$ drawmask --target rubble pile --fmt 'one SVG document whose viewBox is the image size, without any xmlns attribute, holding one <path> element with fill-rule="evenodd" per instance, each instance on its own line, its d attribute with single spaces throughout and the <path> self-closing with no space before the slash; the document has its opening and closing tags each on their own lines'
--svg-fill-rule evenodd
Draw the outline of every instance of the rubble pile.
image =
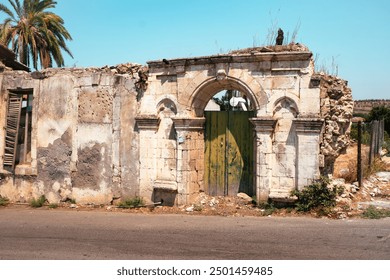
<svg viewBox="0 0 390 280">
<path fill-rule="evenodd" d="M 137 89 L 146 90 L 147 86 L 148 75 L 149 71 L 148 67 L 143 65 L 131 63 L 122 63 L 124 64 L 119 64 L 115 66 L 105 66 L 100 69 L 105 70 L 109 70 L 114 74 L 126 75 L 126 74 L 131 76 L 131 78 L 138 80 L 135 84 L 137 88 Z"/>
<path fill-rule="evenodd" d="M 337 198 L 337 206 L 335 210 L 339 215 L 339 218 L 345 218 L 348 216 L 354 216 L 371 205 L 372 206 L 383 208 L 390 208 L 390 172 L 378 172 L 363 180 L 361 188 L 357 182 L 351 183 L 346 183 L 344 179 L 337 178 L 332 180 L 329 187 L 334 187 L 336 186 L 345 188 L 343 194 Z"/>
</svg>

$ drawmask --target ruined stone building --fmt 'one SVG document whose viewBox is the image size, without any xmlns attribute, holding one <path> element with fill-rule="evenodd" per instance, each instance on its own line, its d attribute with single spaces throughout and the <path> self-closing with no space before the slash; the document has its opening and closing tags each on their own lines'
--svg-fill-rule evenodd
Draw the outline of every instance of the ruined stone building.
<svg viewBox="0 0 390 280">
<path fill-rule="evenodd" d="M 19 65 L 9 63 L 12 53 L 8 53 L 8 60 L 2 59 L 0 78 L 0 121 L 2 128 L 0 136 L 0 195 L 14 201 L 24 202 L 43 194 L 51 204 L 73 199 L 80 203 L 108 204 L 120 198 L 139 196 L 169 205 L 189 204 L 201 191 L 213 195 L 233 195 L 243 191 L 261 201 L 269 199 L 289 199 L 291 190 L 303 188 L 319 177 L 327 162 L 331 162 L 348 144 L 348 133 L 353 107 L 351 92 L 345 81 L 314 73 L 312 54 L 305 46 L 293 45 L 245 49 L 222 55 L 154 61 L 148 62 L 148 66 L 125 64 L 112 67 L 92 68 L 48 69 L 31 73 Z M 227 113 L 210 110 L 213 96 L 224 90 L 239 92 L 239 96 L 229 100 L 236 110 Z"/>
</svg>

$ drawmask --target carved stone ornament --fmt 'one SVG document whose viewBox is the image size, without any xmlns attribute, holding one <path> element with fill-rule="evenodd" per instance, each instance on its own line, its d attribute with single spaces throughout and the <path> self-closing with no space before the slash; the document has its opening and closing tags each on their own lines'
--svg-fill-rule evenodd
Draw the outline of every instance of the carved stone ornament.
<svg viewBox="0 0 390 280">
<path fill-rule="evenodd" d="M 221 69 L 217 71 L 217 75 L 216 76 L 217 80 L 222 81 L 220 80 L 225 80 L 227 77 L 226 71 L 223 69 Z"/>
</svg>

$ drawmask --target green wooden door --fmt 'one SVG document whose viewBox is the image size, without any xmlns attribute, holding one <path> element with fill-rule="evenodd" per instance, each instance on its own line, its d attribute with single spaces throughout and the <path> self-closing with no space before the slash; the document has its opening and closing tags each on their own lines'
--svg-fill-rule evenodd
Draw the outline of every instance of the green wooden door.
<svg viewBox="0 0 390 280">
<path fill-rule="evenodd" d="M 251 196 L 254 194 L 253 187 L 253 133 L 249 118 L 253 116 L 253 112 L 231 111 L 220 111 L 216 112 L 205 112 L 206 121 L 205 134 L 205 187 L 206 193 L 213 196 L 234 195 L 240 192 L 244 192 Z"/>
</svg>

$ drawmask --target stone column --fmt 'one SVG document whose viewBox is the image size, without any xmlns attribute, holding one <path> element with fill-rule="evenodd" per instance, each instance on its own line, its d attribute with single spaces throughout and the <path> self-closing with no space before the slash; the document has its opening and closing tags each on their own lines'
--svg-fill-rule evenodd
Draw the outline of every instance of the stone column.
<svg viewBox="0 0 390 280">
<path fill-rule="evenodd" d="M 190 203 L 199 193 L 204 187 L 204 128 L 205 118 L 172 118 L 177 136 L 177 185 L 178 189 L 177 204 L 181 205 Z"/>
<path fill-rule="evenodd" d="M 160 120 L 157 116 L 151 115 L 145 115 L 136 117 L 136 123 L 139 133 L 140 164 L 139 193 L 140 196 L 151 200 L 153 199 L 153 185 L 156 178 L 157 145 L 156 132 L 157 132 Z"/>
<path fill-rule="evenodd" d="M 254 127 L 255 134 L 256 134 L 254 146 L 255 157 L 254 178 L 254 183 L 256 190 L 257 202 L 266 202 L 269 197 L 270 190 L 272 187 L 272 169 L 273 165 L 272 158 L 272 135 L 273 134 L 276 121 L 270 118 L 251 118 L 250 120 Z"/>
<path fill-rule="evenodd" d="M 320 175 L 319 166 L 320 168 L 320 159 L 319 161 L 320 153 L 320 136 L 324 121 L 322 119 L 312 118 L 298 118 L 293 121 L 294 123 L 297 136 L 297 181 L 297 186 L 296 186 L 299 190 L 308 185 L 312 183 L 314 179 L 319 179 Z"/>
</svg>

